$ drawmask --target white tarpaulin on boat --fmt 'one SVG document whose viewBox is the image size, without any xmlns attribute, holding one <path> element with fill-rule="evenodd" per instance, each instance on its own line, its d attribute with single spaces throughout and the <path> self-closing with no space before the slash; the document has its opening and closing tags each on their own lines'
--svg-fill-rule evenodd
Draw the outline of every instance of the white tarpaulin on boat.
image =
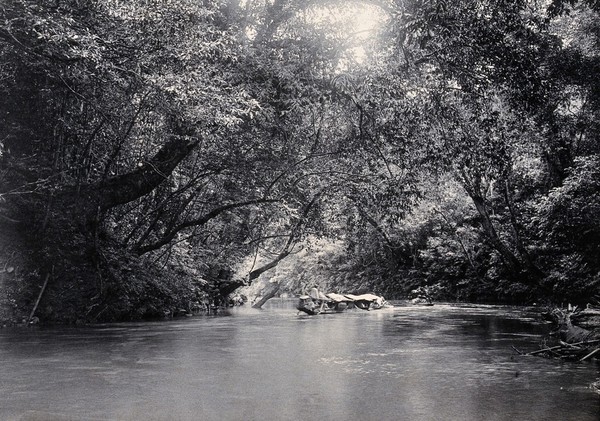
<svg viewBox="0 0 600 421">
<path fill-rule="evenodd" d="M 345 296 L 350 299 L 354 301 L 377 301 L 382 299 L 382 298 L 373 294 L 364 294 L 360 295 L 346 294 Z"/>
<path fill-rule="evenodd" d="M 349 299 L 344 296 L 340 294 L 334 293 L 330 293 L 326 294 L 328 298 L 336 302 L 340 302 L 349 301 Z"/>
</svg>

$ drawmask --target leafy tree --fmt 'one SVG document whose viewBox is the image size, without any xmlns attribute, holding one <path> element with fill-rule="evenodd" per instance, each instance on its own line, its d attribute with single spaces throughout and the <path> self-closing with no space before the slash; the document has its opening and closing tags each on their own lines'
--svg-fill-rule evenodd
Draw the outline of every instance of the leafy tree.
<svg viewBox="0 0 600 421">
<path fill-rule="evenodd" d="M 516 2 L 419 0 L 381 2 L 297 1 L 143 1 L 97 0 L 84 4 L 68 0 L 45 4 L 31 0 L 8 0 L 0 9 L 0 111 L 6 123 L 0 127 L 0 221 L 21 226 L 35 243 L 41 267 L 31 273 L 32 284 L 47 271 L 57 279 L 48 294 L 56 304 L 71 287 L 70 305 L 98 318 L 108 318 L 112 301 L 115 318 L 156 314 L 200 300 L 198 287 L 223 296 L 239 285 L 277 273 L 277 266 L 306 246 L 332 260 L 321 271 L 328 286 L 400 294 L 416 285 L 439 283 L 450 298 L 523 301 L 544 294 L 556 297 L 573 286 L 572 297 L 594 290 L 596 249 L 592 213 L 573 207 L 595 188 L 584 177 L 597 177 L 592 167 L 598 154 L 598 5 L 593 1 Z M 371 36 L 348 30 L 360 8 L 381 19 Z M 249 256 L 256 264 L 243 273 L 232 270 Z"/>
<path fill-rule="evenodd" d="M 539 214 L 532 221 L 532 228 L 536 229 L 544 248 L 540 252 L 546 265 L 550 268 L 550 275 L 543 284 L 548 290 L 548 294 L 556 300 L 569 300 L 575 303 L 584 303 L 598 293 L 600 268 L 598 264 L 600 256 L 600 233 L 598 225 L 598 213 L 600 205 L 600 195 L 598 155 L 582 158 L 578 158 L 562 186 L 551 191 L 549 195 L 541 199 L 537 207 Z"/>
</svg>

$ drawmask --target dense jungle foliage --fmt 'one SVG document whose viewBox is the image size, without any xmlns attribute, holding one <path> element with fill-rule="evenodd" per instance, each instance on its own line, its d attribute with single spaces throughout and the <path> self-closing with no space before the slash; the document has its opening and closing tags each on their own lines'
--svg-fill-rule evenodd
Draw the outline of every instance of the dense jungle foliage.
<svg viewBox="0 0 600 421">
<path fill-rule="evenodd" d="M 239 287 L 254 284 L 245 294 L 298 293 L 314 285 L 326 290 L 383 293 L 388 299 L 406 297 L 413 288 L 427 285 L 438 299 L 523 304 L 538 302 L 583 304 L 600 300 L 600 4 L 594 0 L 382 0 L 346 1 L 324 0 L 4 0 L 0 6 L 0 278 L 2 317 L 29 313 L 44 288 L 36 313 L 43 321 L 85 322 L 171 316 L 222 303 Z"/>
</svg>

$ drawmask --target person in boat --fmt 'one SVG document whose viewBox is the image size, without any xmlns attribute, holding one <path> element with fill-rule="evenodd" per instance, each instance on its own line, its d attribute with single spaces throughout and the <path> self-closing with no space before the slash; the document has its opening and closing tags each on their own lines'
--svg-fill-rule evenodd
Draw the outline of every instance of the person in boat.
<svg viewBox="0 0 600 421">
<path fill-rule="evenodd" d="M 310 296 L 302 295 L 304 296 L 300 296 L 300 301 L 298 306 L 298 310 L 306 311 L 310 313 L 315 311 L 318 307 L 317 305 Z"/>
<path fill-rule="evenodd" d="M 326 306 L 326 303 L 321 294 L 316 286 L 315 286 L 310 289 L 309 295 L 312 299 L 315 304 L 315 308 L 319 306 L 319 311 L 323 311 Z"/>
</svg>

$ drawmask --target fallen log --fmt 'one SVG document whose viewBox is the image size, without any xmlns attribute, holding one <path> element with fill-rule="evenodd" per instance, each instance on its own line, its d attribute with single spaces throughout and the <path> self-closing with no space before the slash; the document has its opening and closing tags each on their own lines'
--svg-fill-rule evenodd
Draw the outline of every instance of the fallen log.
<svg viewBox="0 0 600 421">
<path fill-rule="evenodd" d="M 581 362 L 587 359 L 595 354 L 600 351 L 600 348 L 597 348 L 579 360 Z"/>
<path fill-rule="evenodd" d="M 579 345 L 589 345 L 597 343 L 600 343 L 600 339 L 595 339 L 593 340 L 586 340 L 574 343 L 564 345 L 563 344 L 545 348 L 527 353 L 527 354 L 524 355 L 535 355 L 546 352 L 551 352 L 562 348 L 571 349 L 572 351 L 572 347 L 575 347 Z"/>
<path fill-rule="evenodd" d="M 44 283 L 40 291 L 34 306 L 27 320 L 27 325 L 31 324 L 32 321 L 35 313 L 47 286 L 50 275 L 50 273 L 47 273 Z"/>
<path fill-rule="evenodd" d="M 562 347 L 562 345 L 556 345 L 558 346 L 548 347 L 550 348 L 545 348 L 527 353 L 524 355 L 534 355 L 542 353 L 551 351 Z"/>
<path fill-rule="evenodd" d="M 560 341 L 560 344 L 565 347 L 567 348 L 571 348 L 575 350 L 581 351 L 582 349 L 581 347 L 574 345 L 573 344 L 562 341 Z"/>
</svg>

